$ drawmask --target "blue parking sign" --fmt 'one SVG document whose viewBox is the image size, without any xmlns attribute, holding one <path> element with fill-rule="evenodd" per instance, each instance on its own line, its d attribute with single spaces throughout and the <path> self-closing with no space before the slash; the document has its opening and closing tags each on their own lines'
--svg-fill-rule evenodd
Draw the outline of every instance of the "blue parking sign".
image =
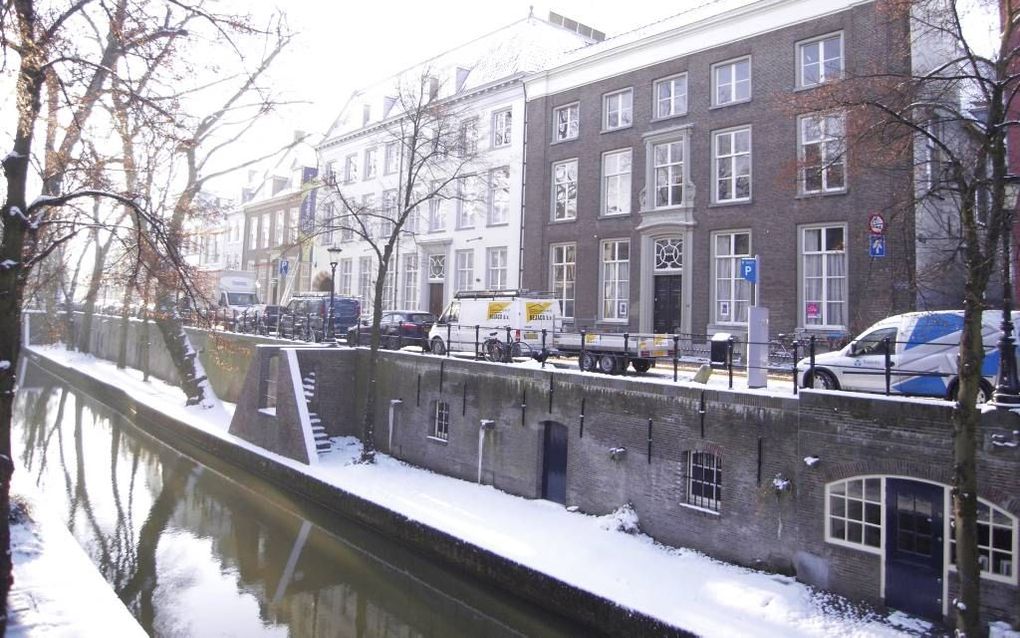
<svg viewBox="0 0 1020 638">
<path fill-rule="evenodd" d="M 742 278 L 756 285 L 758 277 L 757 258 L 742 258 L 740 264 L 740 273 Z"/>
<path fill-rule="evenodd" d="M 886 244 L 884 235 L 871 235 L 869 239 L 869 253 L 871 257 L 886 257 Z"/>
<path fill-rule="evenodd" d="M 279 263 L 279 274 L 282 276 L 287 276 L 289 269 L 289 260 L 285 259 L 281 259 Z"/>
</svg>

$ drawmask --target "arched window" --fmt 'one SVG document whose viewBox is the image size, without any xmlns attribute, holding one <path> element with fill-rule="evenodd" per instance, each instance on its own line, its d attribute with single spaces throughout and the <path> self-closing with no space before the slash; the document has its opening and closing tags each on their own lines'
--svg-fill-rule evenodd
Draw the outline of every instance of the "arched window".
<svg viewBox="0 0 1020 638">
<path fill-rule="evenodd" d="M 1017 582 L 1016 564 L 1017 550 L 1017 519 L 999 508 L 979 498 L 977 517 L 977 533 L 978 553 L 981 575 L 990 579 L 1013 583 Z M 955 519 L 950 518 L 950 561 L 955 567 L 956 559 Z"/>
<path fill-rule="evenodd" d="M 832 483 L 826 486 L 827 509 L 826 524 L 826 539 L 833 542 L 880 549 L 882 545 L 881 525 L 882 521 L 882 480 L 879 476 L 872 478 L 858 478 Z"/>
</svg>

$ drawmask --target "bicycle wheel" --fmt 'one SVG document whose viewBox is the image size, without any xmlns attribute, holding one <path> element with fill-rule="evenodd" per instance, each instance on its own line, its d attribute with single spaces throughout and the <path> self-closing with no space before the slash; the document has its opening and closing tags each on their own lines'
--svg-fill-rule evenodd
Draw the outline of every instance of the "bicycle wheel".
<svg viewBox="0 0 1020 638">
<path fill-rule="evenodd" d="M 511 356 L 515 358 L 520 357 L 529 358 L 533 358 L 533 351 L 530 345 L 525 342 L 517 341 L 512 344 L 511 349 Z"/>
<path fill-rule="evenodd" d="M 482 343 L 482 352 L 485 359 L 491 362 L 502 362 L 503 350 L 502 344 L 497 340 L 491 338 Z"/>
</svg>

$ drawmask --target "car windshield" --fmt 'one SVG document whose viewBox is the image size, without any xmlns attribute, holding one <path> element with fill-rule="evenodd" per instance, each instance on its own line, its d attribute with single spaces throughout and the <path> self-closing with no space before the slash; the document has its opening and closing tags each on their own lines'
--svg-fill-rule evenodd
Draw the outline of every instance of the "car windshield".
<svg viewBox="0 0 1020 638">
<path fill-rule="evenodd" d="M 338 315 L 351 315 L 359 312 L 358 302 L 350 299 L 340 299 L 334 301 L 334 313 Z"/>
<path fill-rule="evenodd" d="M 255 293 L 228 292 L 227 295 L 229 305 L 235 306 L 241 306 L 254 305 L 258 303 L 257 297 Z"/>
<path fill-rule="evenodd" d="M 435 323 L 435 317 L 430 313 L 416 313 L 408 315 L 408 320 L 414 323 L 420 324 L 429 323 Z"/>
</svg>

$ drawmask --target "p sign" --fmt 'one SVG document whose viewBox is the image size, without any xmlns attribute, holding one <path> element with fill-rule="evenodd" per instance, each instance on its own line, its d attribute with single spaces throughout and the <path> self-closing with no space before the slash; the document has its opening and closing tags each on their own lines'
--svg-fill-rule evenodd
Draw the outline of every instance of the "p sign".
<svg viewBox="0 0 1020 638">
<path fill-rule="evenodd" d="M 758 274 L 758 267 L 757 258 L 742 258 L 740 262 L 740 273 L 742 278 L 753 284 L 757 284 Z"/>
</svg>

